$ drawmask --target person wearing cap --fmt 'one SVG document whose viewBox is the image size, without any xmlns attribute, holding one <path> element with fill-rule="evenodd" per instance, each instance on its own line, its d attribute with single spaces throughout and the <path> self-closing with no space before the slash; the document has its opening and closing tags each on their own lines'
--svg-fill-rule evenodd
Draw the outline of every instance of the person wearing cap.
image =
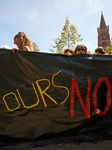
<svg viewBox="0 0 112 150">
<path fill-rule="evenodd" d="M 95 55 L 100 55 L 105 54 L 105 52 L 104 48 L 100 46 L 101 47 L 97 47 L 95 50 L 94 56 Z"/>
<path fill-rule="evenodd" d="M 68 48 L 64 50 L 64 54 L 67 54 L 65 55 L 70 56 L 78 54 L 86 54 L 87 52 L 87 47 L 85 45 L 81 44 L 79 45 L 77 45 L 75 49 L 75 50 Z"/>
</svg>

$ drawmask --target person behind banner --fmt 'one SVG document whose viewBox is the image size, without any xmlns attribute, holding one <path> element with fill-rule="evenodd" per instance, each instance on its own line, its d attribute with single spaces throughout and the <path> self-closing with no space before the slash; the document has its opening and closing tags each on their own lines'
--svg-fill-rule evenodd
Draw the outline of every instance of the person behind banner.
<svg viewBox="0 0 112 150">
<path fill-rule="evenodd" d="M 68 48 L 64 50 L 64 54 L 68 55 L 66 56 L 70 56 L 74 55 L 74 49 Z"/>
<path fill-rule="evenodd" d="M 11 50 L 14 54 L 15 52 L 15 50 L 30 51 L 33 51 L 33 46 L 31 42 L 31 40 L 26 33 L 22 32 L 19 32 L 18 34 L 14 36 L 14 44 L 16 44 L 18 48 L 19 49 L 15 48 L 12 48 Z"/>
<path fill-rule="evenodd" d="M 76 48 L 75 49 L 74 54 L 86 54 L 87 52 L 87 47 L 85 45 L 81 44 L 79 46 L 78 44 Z"/>
<path fill-rule="evenodd" d="M 67 54 L 65 55 L 70 56 L 78 54 L 86 54 L 87 52 L 87 47 L 85 45 L 81 44 L 79 45 L 77 45 L 75 49 L 75 50 L 69 48 L 64 50 L 64 54 Z"/>
<path fill-rule="evenodd" d="M 104 48 L 100 46 L 101 47 L 97 47 L 95 50 L 94 54 L 92 55 L 100 55 L 105 54 L 105 52 Z"/>
</svg>

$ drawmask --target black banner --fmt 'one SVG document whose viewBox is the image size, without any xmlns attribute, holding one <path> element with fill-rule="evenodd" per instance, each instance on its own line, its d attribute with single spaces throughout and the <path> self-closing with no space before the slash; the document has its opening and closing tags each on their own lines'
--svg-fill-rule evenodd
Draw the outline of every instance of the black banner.
<svg viewBox="0 0 112 150">
<path fill-rule="evenodd" d="M 57 54 L 47 54 L 43 53 L 18 51 L 14 54 L 9 50 L 2 50 L 1 48 L 0 53 L 0 133 L 1 141 L 6 139 L 29 140 L 34 140 L 40 138 L 42 139 L 51 137 L 62 136 L 67 136 L 90 135 L 94 135 L 102 137 L 111 137 L 112 133 L 112 104 L 111 106 L 112 96 L 111 88 L 112 82 L 112 55 L 99 55 L 95 56 L 87 54 L 85 55 L 77 55 L 69 57 L 65 55 Z"/>
</svg>

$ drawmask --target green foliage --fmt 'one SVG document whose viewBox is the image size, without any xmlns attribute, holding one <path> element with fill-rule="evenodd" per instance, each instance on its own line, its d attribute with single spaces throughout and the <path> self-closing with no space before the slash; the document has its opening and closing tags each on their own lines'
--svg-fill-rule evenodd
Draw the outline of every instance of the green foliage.
<svg viewBox="0 0 112 150">
<path fill-rule="evenodd" d="M 110 46 L 107 46 L 105 49 L 106 53 L 109 53 L 111 51 Z"/>
<path fill-rule="evenodd" d="M 72 23 L 71 25 L 68 17 L 66 17 L 66 21 L 65 24 L 62 29 L 61 33 L 60 38 L 58 38 L 54 39 L 55 45 L 55 46 L 50 45 L 52 46 L 50 47 L 56 48 L 57 52 L 58 53 L 62 54 L 65 47 L 66 48 L 73 48 L 74 50 L 76 42 L 82 41 L 83 39 L 81 38 L 81 34 L 78 34 L 77 31 L 76 25 L 75 27 Z M 54 50 L 52 49 L 49 50 L 52 52 L 54 52 Z"/>
<path fill-rule="evenodd" d="M 87 54 L 91 54 L 91 52 L 89 51 L 87 51 Z"/>
<path fill-rule="evenodd" d="M 112 38 L 111 36 L 110 45 L 105 48 L 107 54 L 108 53 L 111 51 L 112 51 Z"/>
<path fill-rule="evenodd" d="M 37 52 L 41 50 L 39 48 L 37 44 L 38 43 L 33 42 L 32 45 L 33 43 L 33 51 Z"/>
<path fill-rule="evenodd" d="M 64 45 L 62 41 L 58 38 L 56 39 L 54 39 L 54 41 L 56 45 L 54 46 L 52 46 L 50 47 L 57 48 L 57 53 L 63 54 L 61 53 L 63 53 L 62 50 L 64 47 Z M 52 49 L 49 50 L 52 52 L 54 52 L 54 50 Z"/>
</svg>

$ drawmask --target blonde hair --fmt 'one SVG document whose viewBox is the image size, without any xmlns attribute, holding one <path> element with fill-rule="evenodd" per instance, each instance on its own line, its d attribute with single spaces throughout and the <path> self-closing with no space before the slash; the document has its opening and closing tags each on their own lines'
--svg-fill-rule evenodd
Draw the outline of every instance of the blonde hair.
<svg viewBox="0 0 112 150">
<path fill-rule="evenodd" d="M 22 32 L 20 32 L 17 34 L 19 37 L 21 42 L 20 43 L 18 46 L 19 50 L 22 50 L 24 46 L 28 46 L 31 51 L 33 51 L 33 46 L 31 42 L 31 40 L 26 33 Z"/>
</svg>

